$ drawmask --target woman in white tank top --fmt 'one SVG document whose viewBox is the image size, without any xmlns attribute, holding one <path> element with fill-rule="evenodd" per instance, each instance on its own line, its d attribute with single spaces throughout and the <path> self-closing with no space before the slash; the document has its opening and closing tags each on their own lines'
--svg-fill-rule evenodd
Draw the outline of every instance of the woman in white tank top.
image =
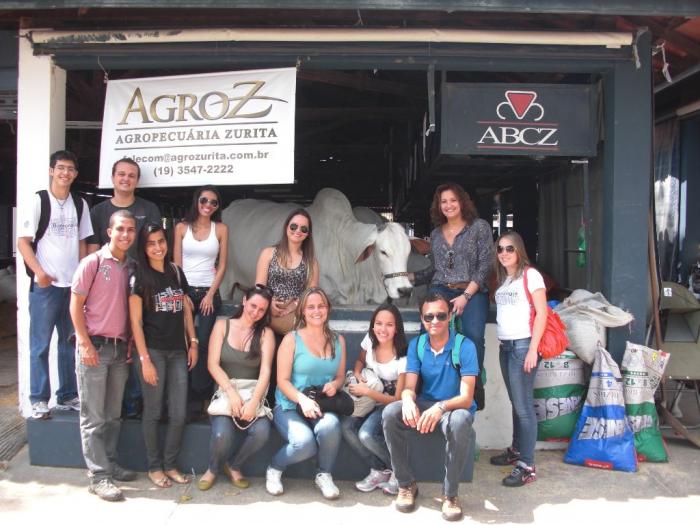
<svg viewBox="0 0 700 525">
<path fill-rule="evenodd" d="M 221 300 L 218 290 L 224 276 L 227 262 L 228 228 L 220 219 L 221 199 L 219 192 L 214 186 L 206 185 L 195 191 L 191 207 L 184 220 L 174 228 L 174 262 L 182 267 L 189 285 L 188 296 L 192 299 L 196 331 L 199 340 L 200 358 L 198 363 L 191 373 L 190 383 L 192 400 L 200 402 L 199 406 L 203 408 L 202 403 L 211 397 L 214 383 L 207 369 L 208 342 L 221 304 Z"/>
</svg>

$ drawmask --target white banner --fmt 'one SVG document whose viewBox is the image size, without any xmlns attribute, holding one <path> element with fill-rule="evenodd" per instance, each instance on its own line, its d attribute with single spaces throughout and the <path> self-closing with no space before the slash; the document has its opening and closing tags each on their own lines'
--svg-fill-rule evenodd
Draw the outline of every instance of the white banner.
<svg viewBox="0 0 700 525">
<path fill-rule="evenodd" d="M 108 81 L 103 122 L 99 184 L 100 188 L 112 188 L 111 171 L 114 162 L 127 156 L 135 160 L 141 167 L 140 187 L 200 186 L 205 184 L 234 185 L 288 184 L 294 182 L 294 137 L 296 72 L 295 68 L 276 69 Z"/>
</svg>

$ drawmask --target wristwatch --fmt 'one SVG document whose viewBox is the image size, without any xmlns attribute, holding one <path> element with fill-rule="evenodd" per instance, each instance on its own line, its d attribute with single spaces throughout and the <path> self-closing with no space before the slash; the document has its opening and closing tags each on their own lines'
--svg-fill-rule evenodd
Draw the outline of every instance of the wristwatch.
<svg viewBox="0 0 700 525">
<path fill-rule="evenodd" d="M 446 405 L 444 401 L 441 401 L 437 403 L 438 408 L 444 413 L 447 411 Z"/>
<path fill-rule="evenodd" d="M 464 296 L 467 300 L 468 301 L 471 299 L 473 294 L 465 290 L 463 293 Z"/>
</svg>

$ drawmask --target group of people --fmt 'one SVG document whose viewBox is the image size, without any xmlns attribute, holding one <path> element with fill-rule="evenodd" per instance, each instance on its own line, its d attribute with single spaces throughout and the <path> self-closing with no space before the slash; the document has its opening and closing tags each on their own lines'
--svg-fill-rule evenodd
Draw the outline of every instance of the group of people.
<svg viewBox="0 0 700 525">
<path fill-rule="evenodd" d="M 331 303 L 318 284 L 321 270 L 314 255 L 311 217 L 303 208 L 292 211 L 284 222 L 279 243 L 260 252 L 255 286 L 247 290 L 232 319 L 216 319 L 221 300 L 218 290 L 225 273 L 229 230 L 220 220 L 221 196 L 212 185 L 197 189 L 187 218 L 174 229 L 171 247 L 155 205 L 134 195 L 141 171 L 132 159 L 121 159 L 113 165 L 114 197 L 89 210 L 87 204 L 69 190 L 78 172 L 78 160 L 69 151 L 58 151 L 50 157 L 50 190 L 39 193 L 19 230 L 18 247 L 32 276 L 29 302 L 32 417 L 49 417 L 48 347 L 54 327 L 58 330 L 59 387 L 56 393 L 59 408 L 80 410 L 80 431 L 91 491 L 109 502 L 124 499 L 115 482 L 133 480 L 137 475 L 117 464 L 117 450 L 123 394 L 130 374 L 143 399 L 142 426 L 150 479 L 158 488 L 191 481 L 177 466 L 189 395 L 225 397 L 225 412 L 211 415 L 210 465 L 197 483 L 200 491 L 211 488 L 222 471 L 237 488 L 250 486 L 241 467 L 261 449 L 274 426 L 286 443 L 269 459 L 264 487 L 272 496 L 284 493 L 282 474 L 290 465 L 316 457 L 315 483 L 327 500 L 340 496 L 331 474 L 343 440 L 367 465 L 369 474 L 354 485 L 362 492 L 380 489 L 395 496 L 397 511 L 413 511 L 418 491 L 409 456 L 409 434 L 441 431 L 446 439 L 442 515 L 449 521 L 463 516 L 457 497 L 460 477 L 468 460 L 481 385 L 490 275 L 495 267 L 499 286 L 495 292 L 501 369 L 513 407 L 513 442 L 504 453 L 491 458 L 491 463 L 515 467 L 502 483 L 517 487 L 535 480 L 534 451 L 537 429 L 532 390 L 539 357 L 537 350 L 547 317 L 546 296 L 542 276 L 530 266 L 521 237 L 515 232 L 504 233 L 494 245 L 490 225 L 479 217 L 466 192 L 457 184 L 439 185 L 432 201 L 431 270 L 410 276 L 416 283 L 430 282 L 429 293 L 420 306 L 423 334 L 407 342 L 400 310 L 388 303 L 378 307 L 371 318 L 368 339 L 352 368 L 353 381 L 346 387 L 346 342 L 329 327 Z M 362 416 L 321 409 L 320 398 L 342 397 L 344 389 L 357 398 L 370 397 L 375 407 Z M 157 430 L 165 407 L 169 415 L 162 447 Z M 267 408 L 267 392 L 276 380 L 273 410 Z M 380 389 L 370 387 L 369 376 L 379 379 Z M 75 332 L 75 353 L 70 337 Z"/>
</svg>

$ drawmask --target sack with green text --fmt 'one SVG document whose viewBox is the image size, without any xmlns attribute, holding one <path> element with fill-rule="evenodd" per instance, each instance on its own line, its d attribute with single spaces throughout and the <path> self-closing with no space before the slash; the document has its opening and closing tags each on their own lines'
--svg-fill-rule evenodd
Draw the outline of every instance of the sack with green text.
<svg viewBox="0 0 700 525">
<path fill-rule="evenodd" d="M 666 462 L 668 458 L 659 427 L 658 417 L 654 400 L 654 394 L 661 380 L 670 356 L 667 352 L 659 351 L 640 345 L 632 343 L 628 341 L 622 363 L 621 369 L 624 382 L 624 391 L 627 419 L 633 431 L 638 460 L 654 462 Z"/>
<path fill-rule="evenodd" d="M 567 350 L 561 354 L 551 359 L 542 360 L 539 365 L 534 383 L 534 394 L 535 410 L 538 421 L 538 441 L 552 441 L 569 440 L 581 411 L 586 392 L 585 363 L 572 352 Z"/>
<path fill-rule="evenodd" d="M 634 435 L 625 416 L 625 407 L 621 374 L 617 364 L 606 350 L 599 346 L 596 351 L 590 382 L 585 402 L 564 458 L 564 462 L 604 469 L 611 469 L 635 472 L 637 468 L 637 459 L 634 446 Z"/>
</svg>

